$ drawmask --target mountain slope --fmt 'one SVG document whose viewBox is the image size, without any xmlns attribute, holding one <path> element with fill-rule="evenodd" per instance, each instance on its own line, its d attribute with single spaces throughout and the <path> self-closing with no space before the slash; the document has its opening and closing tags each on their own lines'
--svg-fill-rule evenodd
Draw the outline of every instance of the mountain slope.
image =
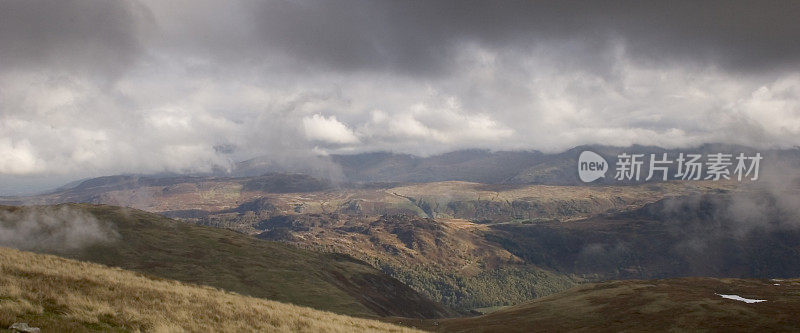
<svg viewBox="0 0 800 333">
<path fill-rule="evenodd" d="M 424 328 L 446 332 L 543 332 L 566 331 L 600 332 L 641 331 L 800 331 L 800 297 L 800 280 L 782 280 L 778 281 L 700 278 L 683 278 L 664 280 L 640 280 L 618 281 L 582 285 L 561 293 L 477 317 L 453 319 L 427 323 Z M 767 300 L 759 303 L 750 303 L 724 298 L 719 295 L 736 295 L 749 299 Z"/>
<path fill-rule="evenodd" d="M 800 277 L 800 217 L 797 204 L 799 191 L 792 190 L 777 193 L 750 191 L 685 196 L 663 199 L 634 210 L 600 215 L 568 223 L 510 224 L 491 225 L 486 238 L 502 245 L 508 251 L 533 265 L 558 271 L 604 279 L 645 279 L 687 276 L 705 276 L 751 278 Z"/>
<path fill-rule="evenodd" d="M 352 155 L 332 155 L 330 159 L 340 167 L 345 177 L 350 181 L 367 182 L 424 182 L 457 180 L 464 181 L 491 183 L 500 183 L 516 175 L 521 171 L 545 160 L 549 156 L 535 151 L 505 151 L 493 152 L 486 150 L 462 150 L 426 157 L 419 157 L 410 155 L 386 153 L 367 153 Z"/>
<path fill-rule="evenodd" d="M 525 263 L 498 245 L 485 240 L 479 235 L 486 226 L 463 220 L 438 220 L 407 215 L 385 215 L 368 222 L 341 221 L 332 215 L 299 214 L 288 216 L 280 216 L 260 222 L 256 227 L 264 230 L 258 237 L 289 242 L 303 247 L 347 254 L 368 262 L 430 298 L 457 310 L 464 311 L 483 307 L 514 304 L 564 290 L 574 285 L 573 279 L 568 276 L 545 270 Z"/>
<path fill-rule="evenodd" d="M 0 327 L 6 328 L 15 323 L 24 322 L 47 331 L 190 331 L 241 332 L 245 331 L 318 332 L 344 332 L 361 331 L 398 332 L 411 330 L 371 320 L 355 318 L 272 301 L 243 296 L 212 288 L 181 283 L 176 281 L 150 278 L 132 272 L 94 264 L 0 247 Z"/>
<path fill-rule="evenodd" d="M 62 226 L 51 223 L 41 228 L 41 232 L 27 234 L 31 240 L 50 239 L 43 244 L 14 244 L 18 247 L 57 254 L 72 258 L 125 268 L 164 278 L 213 286 L 234 292 L 346 314 L 361 316 L 396 316 L 430 318 L 447 316 L 450 312 L 396 280 L 349 256 L 323 253 L 299 249 L 287 244 L 260 240 L 231 231 L 188 224 L 138 210 L 100 205 L 72 204 L 52 207 L 45 206 L 23 207 L 0 207 L 0 221 L 5 230 L 28 230 L 32 221 L 56 221 L 65 215 L 87 220 L 96 219 L 94 229 L 109 230 L 107 239 L 80 247 L 44 247 L 58 239 L 40 237 Z M 89 228 L 87 223 L 70 225 L 73 233 Z M 65 245 L 75 243 L 66 240 Z"/>
</svg>

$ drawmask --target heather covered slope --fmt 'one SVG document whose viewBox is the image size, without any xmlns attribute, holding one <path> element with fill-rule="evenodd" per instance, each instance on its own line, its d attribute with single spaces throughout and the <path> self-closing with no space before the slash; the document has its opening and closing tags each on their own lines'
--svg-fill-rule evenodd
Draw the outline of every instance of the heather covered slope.
<svg viewBox="0 0 800 333">
<path fill-rule="evenodd" d="M 384 274 L 364 263 L 345 255 L 327 254 L 302 249 L 286 244 L 261 240 L 227 230 L 193 225 L 138 210 L 100 205 L 71 205 L 0 208 L 0 219 L 4 228 L 16 238 L 3 240 L 15 247 L 52 253 L 76 259 L 120 267 L 164 278 L 212 286 L 243 294 L 356 316 L 384 316 L 389 315 L 424 318 L 449 316 L 451 312 L 422 296 L 399 281 Z M 76 240 L 95 240 L 75 247 Z M 28 242 L 14 241 L 24 237 Z"/>
<path fill-rule="evenodd" d="M 564 292 L 477 317 L 430 321 L 423 328 L 445 332 L 545 332 L 568 331 L 593 332 L 648 331 L 800 331 L 800 280 L 755 280 L 700 278 L 683 278 L 663 280 L 638 280 L 616 281 L 582 285 Z M 724 298 L 719 295 L 735 295 L 748 299 L 767 300 L 764 302 L 750 303 Z M 416 326 L 422 323 L 412 321 Z"/>
<path fill-rule="evenodd" d="M 371 320 L 349 317 L 303 307 L 240 295 L 209 287 L 193 285 L 172 280 L 156 279 L 122 269 L 0 247 L 0 327 L 6 328 L 15 323 L 23 322 L 46 331 L 187 331 L 246 332 L 250 331 L 299 332 L 350 332 L 357 331 L 380 332 L 400 332 L 413 330 Z"/>
</svg>

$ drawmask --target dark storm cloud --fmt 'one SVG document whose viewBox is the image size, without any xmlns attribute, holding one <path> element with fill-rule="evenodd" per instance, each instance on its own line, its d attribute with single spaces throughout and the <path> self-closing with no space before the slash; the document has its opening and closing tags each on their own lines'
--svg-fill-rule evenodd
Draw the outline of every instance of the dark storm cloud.
<svg viewBox="0 0 800 333">
<path fill-rule="evenodd" d="M 687 62 L 703 65 L 718 65 L 737 72 L 779 68 L 800 63 L 800 43 L 796 31 L 800 30 L 800 3 L 796 1 L 667 1 L 653 2 L 637 1 L 611 2 L 589 1 L 378 1 L 357 0 L 337 1 L 268 1 L 220 2 L 192 1 L 170 5 L 150 3 L 172 11 L 157 25 L 147 7 L 132 1 L 24 1 L 12 0 L 0 2 L 0 54 L 7 67 L 43 66 L 117 74 L 129 66 L 148 46 L 144 36 L 149 31 L 161 30 L 162 36 L 169 36 L 171 23 L 189 17 L 181 33 L 166 42 L 171 47 L 183 47 L 219 55 L 221 61 L 256 60 L 280 54 L 293 61 L 288 64 L 301 70 L 317 64 L 336 71 L 388 70 L 416 75 L 440 74 L 456 68 L 455 58 L 463 44 L 473 42 L 492 48 L 512 48 L 524 51 L 543 45 L 559 45 L 569 50 L 569 56 L 560 65 L 601 71 L 609 66 L 609 59 L 598 56 L 620 41 L 637 62 Z"/>
<path fill-rule="evenodd" d="M 191 1 L 172 6 L 173 14 L 160 24 L 155 24 L 147 7 L 131 1 L 9 1 L 0 2 L 0 53 L 6 68 L 22 66 L 45 66 L 117 74 L 129 66 L 146 47 L 143 35 L 148 30 L 169 30 L 170 20 L 195 15 L 183 32 L 167 43 L 174 47 L 200 47 L 227 60 L 268 58 L 277 52 L 294 61 L 292 66 L 302 69 L 310 65 L 321 65 L 337 71 L 370 70 L 390 70 L 417 75 L 437 74 L 454 69 L 458 48 L 465 43 L 474 42 L 492 48 L 515 48 L 524 50 L 547 44 L 562 45 L 570 50 L 569 58 L 559 65 L 601 70 L 609 65 L 609 59 L 595 56 L 604 52 L 615 42 L 622 42 L 635 60 L 647 62 L 689 62 L 704 65 L 718 65 L 734 71 L 764 70 L 798 64 L 800 57 L 800 40 L 795 32 L 800 31 L 800 1 L 667 1 L 653 2 L 637 1 L 611 2 L 589 1 L 384 1 L 351 0 L 343 1 L 249 1 L 234 3 Z"/>
<path fill-rule="evenodd" d="M 39 71 L 49 70 L 85 73 L 106 77 L 119 75 L 135 61 L 143 49 L 141 38 L 148 22 L 148 13 L 144 7 L 134 2 L 126 1 L 96 1 L 74 0 L 44 1 L 40 0 L 0 0 L 0 54 L 3 70 L 19 69 L 29 69 Z"/>
<path fill-rule="evenodd" d="M 463 42 L 477 42 L 492 47 L 534 47 L 541 43 L 565 42 L 574 43 L 575 51 L 571 55 L 579 58 L 575 65 L 592 66 L 592 55 L 609 47 L 612 41 L 621 41 L 639 61 L 672 62 L 691 62 L 703 65 L 719 65 L 729 69 L 745 71 L 796 65 L 800 62 L 800 40 L 796 37 L 800 28 L 800 1 L 757 1 L 628 1 L 624 2 L 574 1 L 354 1 L 274 1 L 249 4 L 262 42 L 279 48 L 295 57 L 336 69 L 393 69 L 419 74 L 449 69 L 455 52 L 454 47 Z"/>
</svg>

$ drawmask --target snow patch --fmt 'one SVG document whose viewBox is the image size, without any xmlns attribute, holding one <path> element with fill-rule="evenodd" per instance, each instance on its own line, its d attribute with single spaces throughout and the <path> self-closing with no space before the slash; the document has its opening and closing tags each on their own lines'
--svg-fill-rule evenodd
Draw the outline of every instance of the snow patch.
<svg viewBox="0 0 800 333">
<path fill-rule="evenodd" d="M 715 294 L 724 298 L 734 300 L 741 301 L 749 304 L 752 303 L 764 302 L 767 300 L 761 300 L 744 298 L 740 296 L 736 295 L 719 294 Z"/>
</svg>

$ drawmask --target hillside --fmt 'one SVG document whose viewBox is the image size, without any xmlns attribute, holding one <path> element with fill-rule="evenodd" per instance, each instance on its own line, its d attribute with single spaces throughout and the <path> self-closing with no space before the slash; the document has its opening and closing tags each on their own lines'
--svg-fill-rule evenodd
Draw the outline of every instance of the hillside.
<svg viewBox="0 0 800 333">
<path fill-rule="evenodd" d="M 1 236 L 12 235 L 7 238 L 0 238 L 4 244 L 35 251 L 52 253 L 71 258 L 124 268 L 164 278 L 212 286 L 246 295 L 291 303 L 344 314 L 360 316 L 395 316 L 432 318 L 450 315 L 450 311 L 422 296 L 399 281 L 384 274 L 365 263 L 345 255 L 325 254 L 297 248 L 288 244 L 259 240 L 249 236 L 226 230 L 200 226 L 173 220 L 154 214 L 132 209 L 99 205 L 69 204 L 56 206 L 0 207 Z"/>
<path fill-rule="evenodd" d="M 513 304 L 566 289 L 575 282 L 571 271 L 557 272 L 562 267 L 540 262 L 526 262 L 524 254 L 493 239 L 484 239 L 497 223 L 540 224 L 550 221 L 574 221 L 611 211 L 631 211 L 666 197 L 735 189 L 731 184 L 723 182 L 665 182 L 632 186 L 588 186 L 498 185 L 454 181 L 416 184 L 375 184 L 371 186 L 332 188 L 308 192 L 283 193 L 279 188 L 298 188 L 301 184 L 315 183 L 307 177 L 271 175 L 258 178 L 171 178 L 158 180 L 126 178 L 89 180 L 67 191 L 28 199 L 50 202 L 92 193 L 92 202 L 136 207 L 198 224 L 228 229 L 270 240 L 286 242 L 314 250 L 344 253 L 364 261 L 433 300 L 460 311 L 483 307 Z M 255 179 L 265 184 L 284 184 L 278 188 L 246 188 Z M 297 187 L 283 182 L 298 182 Z"/>
<path fill-rule="evenodd" d="M 335 213 L 354 218 L 377 217 L 382 215 L 407 214 L 436 218 L 456 218 L 496 223 L 514 220 L 572 220 L 588 217 L 611 210 L 619 211 L 634 209 L 670 196 L 684 195 L 736 189 L 737 183 L 719 181 L 663 182 L 624 186 L 593 186 L 503 185 L 453 181 L 411 184 L 378 184 L 332 188 L 321 187 L 324 183 L 308 176 L 292 175 L 267 175 L 260 177 L 239 178 L 183 177 L 156 179 L 144 177 L 122 176 L 88 180 L 71 189 L 57 191 L 49 194 L 20 198 L 0 197 L 0 204 L 51 204 L 78 202 L 113 205 L 135 208 L 179 218 L 205 219 L 204 224 L 237 220 L 222 226 L 248 233 L 255 232 L 250 226 L 263 219 L 279 215 Z"/>
<path fill-rule="evenodd" d="M 576 283 L 570 276 L 550 271 L 528 264 L 495 243 L 487 241 L 479 234 L 488 227 L 464 220 L 422 218 L 409 215 L 384 215 L 372 221 L 358 222 L 340 219 L 337 215 L 300 214 L 288 216 L 280 216 L 263 221 L 255 226 L 262 231 L 257 237 L 288 242 L 308 248 L 330 252 L 345 253 L 368 262 L 418 291 L 441 303 L 462 311 L 491 306 L 515 304 L 531 299 L 567 289 Z"/>
<path fill-rule="evenodd" d="M 298 332 L 350 332 L 357 331 L 380 332 L 403 332 L 412 330 L 372 320 L 349 317 L 273 301 L 244 296 L 213 288 L 183 283 L 172 280 L 156 279 L 122 269 L 0 247 L 0 327 L 6 328 L 15 323 L 23 322 L 46 331 L 113 331 L 186 331 L 247 332 L 251 331 Z"/>
<path fill-rule="evenodd" d="M 645 279 L 690 276 L 737 277 L 742 278 L 784 278 L 800 276 L 800 217 L 797 204 L 800 193 L 795 187 L 781 192 L 751 191 L 684 196 L 664 199 L 630 211 L 603 214 L 569 223 L 500 224 L 489 226 L 485 237 L 528 263 L 561 272 L 602 279 Z"/>
<path fill-rule="evenodd" d="M 614 281 L 582 285 L 561 293 L 477 317 L 429 321 L 424 323 L 405 320 L 406 324 L 443 332 L 551 332 L 568 331 L 591 332 L 648 331 L 796 331 L 800 329 L 800 280 L 754 280 L 699 278 L 681 278 L 683 279 Z M 721 297 L 720 295 L 735 295 L 748 299 L 767 300 L 759 303 L 750 303 Z"/>
</svg>

